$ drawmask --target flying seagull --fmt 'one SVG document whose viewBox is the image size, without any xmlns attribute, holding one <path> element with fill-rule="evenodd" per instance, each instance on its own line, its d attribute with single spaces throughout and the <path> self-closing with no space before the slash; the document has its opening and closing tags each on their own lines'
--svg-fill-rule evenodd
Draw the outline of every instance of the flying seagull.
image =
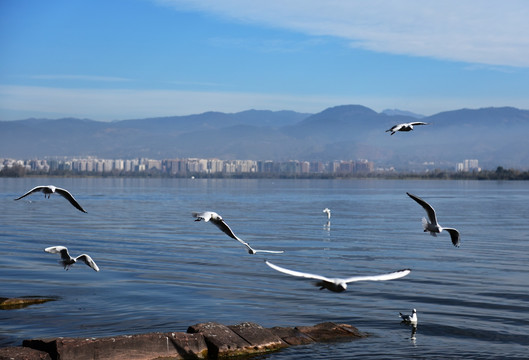
<svg viewBox="0 0 529 360">
<path fill-rule="evenodd" d="M 71 194 L 71 193 L 64 189 L 51 185 L 45 186 L 39 186 L 35 187 L 26 193 L 15 200 L 19 200 L 33 193 L 38 192 L 43 192 L 45 197 L 50 198 L 51 194 L 56 193 L 62 196 L 68 200 L 72 205 L 82 212 L 87 213 L 75 199 Z"/>
<path fill-rule="evenodd" d="M 231 229 L 222 218 L 219 214 L 211 211 L 207 211 L 202 213 L 193 212 L 192 215 L 197 219 L 194 221 L 203 221 L 207 222 L 211 221 L 215 225 L 222 231 L 230 237 L 238 241 L 242 244 L 248 249 L 248 253 L 252 255 L 258 253 L 282 253 L 285 251 L 261 250 L 257 249 L 253 249 L 248 243 L 241 239 L 236 236 Z"/>
<path fill-rule="evenodd" d="M 440 226 L 437 222 L 436 215 L 435 211 L 432 206 L 422 199 L 414 195 L 407 192 L 407 195 L 421 205 L 425 210 L 427 214 L 430 221 L 425 218 L 422 219 L 423 229 L 424 227 L 424 232 L 430 232 L 431 236 L 436 236 L 437 233 L 441 233 L 445 229 L 450 235 L 451 239 L 454 246 L 459 247 L 460 245 L 460 234 L 457 229 L 451 228 L 445 228 Z"/>
<path fill-rule="evenodd" d="M 400 317 L 401 317 L 403 322 L 409 324 L 417 324 L 418 319 L 417 318 L 417 314 L 416 309 L 413 309 L 411 315 L 399 313 Z"/>
<path fill-rule="evenodd" d="M 295 271 L 280 267 L 269 262 L 270 261 L 265 261 L 268 266 L 278 271 L 289 275 L 306 278 L 317 280 L 315 284 L 321 290 L 325 288 L 334 292 L 344 292 L 347 288 L 347 283 L 361 281 L 378 281 L 398 279 L 407 275 L 412 271 L 409 269 L 404 269 L 394 272 L 380 275 L 364 276 L 357 276 L 343 279 L 339 278 L 328 278 L 323 276 Z"/>
<path fill-rule="evenodd" d="M 330 219 L 331 217 L 331 210 L 329 208 L 325 208 L 323 211 L 323 213 L 326 213 L 327 214 L 327 218 Z"/>
<path fill-rule="evenodd" d="M 100 270 L 99 268 L 90 256 L 86 254 L 82 254 L 73 259 L 70 255 L 67 248 L 63 246 L 54 246 L 43 249 L 47 252 L 53 254 L 60 253 L 61 257 L 61 261 L 60 262 L 64 267 L 67 271 L 74 264 L 79 260 L 83 261 L 87 265 L 97 272 Z"/>
<path fill-rule="evenodd" d="M 387 132 L 391 132 L 390 136 L 391 135 L 398 131 L 408 132 L 413 130 L 413 127 L 417 125 L 428 125 L 428 123 L 422 122 L 411 122 L 409 123 L 403 123 L 395 125 L 386 131 Z"/>
</svg>

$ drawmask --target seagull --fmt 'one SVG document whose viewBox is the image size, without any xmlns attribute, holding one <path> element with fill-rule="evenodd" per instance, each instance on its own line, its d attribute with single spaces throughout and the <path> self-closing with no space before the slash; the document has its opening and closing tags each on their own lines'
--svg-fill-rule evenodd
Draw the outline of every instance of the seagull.
<svg viewBox="0 0 529 360">
<path fill-rule="evenodd" d="M 50 198 L 51 194 L 56 193 L 62 196 L 68 200 L 72 205 L 82 212 L 87 213 L 75 199 L 71 194 L 71 193 L 64 189 L 51 185 L 45 186 L 39 186 L 35 187 L 26 193 L 15 200 L 19 200 L 35 192 L 43 192 L 45 197 Z"/>
<path fill-rule="evenodd" d="M 420 125 L 429 125 L 429 123 L 421 122 L 411 122 L 409 123 L 403 123 L 395 125 L 386 131 L 387 132 L 391 132 L 390 136 L 391 135 L 398 131 L 402 131 L 406 132 L 411 131 L 413 130 L 413 126 Z"/>
<path fill-rule="evenodd" d="M 414 324 L 416 325 L 418 320 L 417 318 L 417 314 L 416 309 L 413 309 L 411 315 L 399 313 L 400 317 L 401 317 L 403 322 L 409 324 Z"/>
<path fill-rule="evenodd" d="M 456 248 L 460 246 L 460 234 L 457 229 L 451 228 L 444 228 L 440 226 L 437 222 L 436 215 L 435 211 L 432 206 L 425 201 L 418 197 L 414 195 L 407 192 L 407 195 L 417 202 L 424 208 L 427 213 L 428 217 L 430 221 L 425 218 L 422 219 L 423 229 L 424 227 L 424 232 L 430 232 L 431 236 L 436 236 L 437 233 L 441 233 L 444 229 L 449 233 L 453 244 Z"/>
<path fill-rule="evenodd" d="M 236 236 L 231 229 L 225 222 L 220 215 L 215 212 L 209 211 L 201 213 L 193 212 L 192 215 L 197 219 L 194 221 L 203 221 L 207 222 L 211 221 L 215 225 L 222 231 L 230 237 L 238 241 L 242 244 L 247 248 L 249 254 L 264 253 L 275 253 L 277 254 L 282 253 L 285 251 L 262 250 L 257 249 L 253 249 L 248 243 L 241 239 Z"/>
<path fill-rule="evenodd" d="M 326 213 L 327 214 L 327 218 L 330 219 L 331 217 L 331 210 L 329 208 L 325 208 L 323 211 L 323 213 Z"/>
<path fill-rule="evenodd" d="M 268 261 L 264 261 L 268 266 L 278 271 L 289 275 L 306 278 L 317 280 L 315 284 L 317 286 L 322 290 L 325 288 L 334 292 L 344 292 L 347 288 L 347 283 L 359 281 L 377 281 L 398 279 L 407 275 L 412 271 L 409 269 L 404 269 L 394 272 L 380 275 L 366 276 L 357 276 L 344 279 L 338 278 L 328 278 L 323 276 L 295 271 L 291 270 L 275 265 Z"/>
<path fill-rule="evenodd" d="M 90 256 L 86 254 L 82 254 L 73 259 L 70 255 L 67 248 L 63 246 L 54 246 L 43 249 L 45 250 L 43 251 L 54 254 L 59 253 L 61 254 L 61 259 L 60 263 L 63 265 L 66 270 L 69 270 L 71 266 L 79 260 L 81 260 L 87 265 L 97 272 L 100 270 L 99 268 Z"/>
</svg>

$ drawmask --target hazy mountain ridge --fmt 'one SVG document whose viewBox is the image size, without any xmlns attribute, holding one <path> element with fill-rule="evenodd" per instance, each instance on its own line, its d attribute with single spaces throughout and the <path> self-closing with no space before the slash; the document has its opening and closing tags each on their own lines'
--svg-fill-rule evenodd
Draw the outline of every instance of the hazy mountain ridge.
<svg viewBox="0 0 529 360">
<path fill-rule="evenodd" d="M 499 165 L 525 168 L 529 167 L 529 144 L 524 137 L 529 129 L 529 111 L 510 107 L 454 110 L 420 118 L 431 125 L 416 127 L 414 131 L 391 136 L 385 131 L 396 123 L 417 121 L 417 117 L 400 110 L 395 114 L 379 113 L 360 105 L 343 105 L 326 109 L 316 114 L 305 114 L 288 111 L 250 110 L 232 114 L 213 112 L 194 115 L 102 122 L 85 119 L 30 119 L 15 121 L 0 121 L 0 157 L 26 158 L 42 158 L 46 156 L 95 156 L 103 158 L 124 158 L 143 157 L 160 158 L 199 157 L 227 159 L 316 160 L 353 159 L 366 158 L 382 166 L 395 166 L 399 168 L 411 168 L 423 162 L 457 162 L 471 158 L 480 159 L 480 166 L 491 167 Z"/>
</svg>

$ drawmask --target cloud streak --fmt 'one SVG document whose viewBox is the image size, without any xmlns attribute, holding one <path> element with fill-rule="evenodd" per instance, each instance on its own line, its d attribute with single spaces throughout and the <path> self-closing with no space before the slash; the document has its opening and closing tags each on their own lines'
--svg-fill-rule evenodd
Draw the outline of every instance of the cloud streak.
<svg viewBox="0 0 529 360">
<path fill-rule="evenodd" d="M 180 11 L 190 10 L 203 12 L 242 22 L 292 30 L 315 36 L 331 36 L 345 39 L 354 47 L 379 52 L 492 65 L 529 67 L 529 7 L 525 0 L 401 0 L 397 1 L 383 0 L 355 0 L 351 1 L 331 0 L 326 1 L 316 0 L 255 0 L 250 2 L 243 0 L 153 0 L 158 3 Z"/>
</svg>

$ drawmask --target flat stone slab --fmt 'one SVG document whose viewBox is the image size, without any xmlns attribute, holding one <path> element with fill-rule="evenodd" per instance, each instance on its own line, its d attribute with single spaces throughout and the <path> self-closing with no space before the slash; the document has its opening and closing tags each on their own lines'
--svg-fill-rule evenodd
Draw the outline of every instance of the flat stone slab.
<svg viewBox="0 0 529 360">
<path fill-rule="evenodd" d="M 269 329 L 273 333 L 277 336 L 280 337 L 283 341 L 289 345 L 303 345 L 313 343 L 316 341 L 311 338 L 296 328 L 288 327 L 274 327 Z"/>
<path fill-rule="evenodd" d="M 243 355 L 255 352 L 256 351 L 252 351 L 252 345 L 232 331 L 228 326 L 213 322 L 206 323 L 202 323 L 190 326 L 187 331 L 189 333 L 198 333 L 205 337 L 204 338 L 208 347 L 208 357 L 213 358 L 236 356 Z"/>
<path fill-rule="evenodd" d="M 86 359 L 111 360 L 125 360 L 213 359 L 260 354 L 290 346 L 322 342 L 350 340 L 367 336 L 351 325 L 328 322 L 310 326 L 264 328 L 257 324 L 249 322 L 227 326 L 213 322 L 191 325 L 186 332 L 154 333 L 98 338 L 59 338 L 24 340 L 23 347 L 0 348 L 0 360 L 8 359 L 23 360 L 82 360 Z"/>
<path fill-rule="evenodd" d="M 47 352 L 46 352 L 20 346 L 15 347 L 10 347 L 0 348 L 0 360 L 53 360 Z"/>
<path fill-rule="evenodd" d="M 344 324 L 338 324 L 331 322 L 324 322 L 326 323 L 321 323 L 314 326 L 302 326 L 295 328 L 312 339 L 316 342 L 321 342 L 341 340 L 346 340 L 352 338 L 360 338 L 367 337 L 367 335 L 362 333 L 356 328 L 350 325 Z"/>
<path fill-rule="evenodd" d="M 123 359 L 148 360 L 159 358 L 182 359 L 206 359 L 208 350 L 203 337 L 199 334 L 188 334 L 179 332 L 177 333 L 152 333 L 135 335 L 85 339 L 79 338 L 62 338 L 46 339 L 24 340 L 23 346 L 44 351 L 50 354 L 51 358 L 64 360 L 73 359 L 80 360 L 87 359 L 108 359 L 119 360 Z"/>
<path fill-rule="evenodd" d="M 272 351 L 288 346 L 285 342 L 271 331 L 255 323 L 250 322 L 247 322 L 236 325 L 228 326 L 231 330 L 251 345 L 256 351 L 261 352 Z"/>
</svg>

